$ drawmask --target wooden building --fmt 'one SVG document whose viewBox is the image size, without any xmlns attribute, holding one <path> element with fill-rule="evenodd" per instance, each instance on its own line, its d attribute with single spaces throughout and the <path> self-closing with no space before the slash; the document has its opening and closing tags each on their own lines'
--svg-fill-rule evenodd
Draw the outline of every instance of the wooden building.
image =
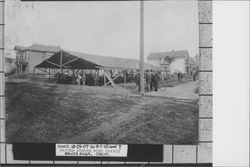
<svg viewBox="0 0 250 167">
<path fill-rule="evenodd" d="M 148 62 L 153 65 L 157 66 L 161 68 L 161 70 L 170 72 L 172 74 L 176 72 L 189 73 L 193 70 L 194 62 L 193 58 L 189 57 L 189 54 L 187 50 L 177 50 L 179 51 L 171 50 L 173 51 L 165 52 L 158 52 L 149 54 L 148 58 Z"/>
<path fill-rule="evenodd" d="M 19 46 L 15 46 L 14 51 L 15 49 L 16 57 L 16 62 L 17 70 L 17 74 L 30 74 L 34 73 L 34 67 L 38 64 L 42 62 L 44 60 L 48 58 L 52 55 L 60 50 L 60 48 L 55 46 L 49 46 L 37 44 L 34 44 L 28 47 Z M 44 72 L 39 71 L 42 73 Z"/>
</svg>

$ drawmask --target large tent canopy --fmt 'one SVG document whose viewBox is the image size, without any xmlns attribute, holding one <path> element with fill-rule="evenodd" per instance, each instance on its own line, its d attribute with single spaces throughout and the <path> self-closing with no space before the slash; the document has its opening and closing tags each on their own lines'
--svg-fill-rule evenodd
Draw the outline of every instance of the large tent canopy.
<svg viewBox="0 0 250 167">
<path fill-rule="evenodd" d="M 62 51 L 57 52 L 53 55 L 36 66 L 36 68 L 47 68 L 58 69 L 62 68 L 83 69 L 117 69 L 126 70 L 139 69 L 139 65 L 140 61 L 135 59 L 131 59 L 112 57 L 101 56 L 90 54 L 80 53 L 62 50 Z M 144 63 L 144 69 L 155 69 L 153 70 L 159 69 L 159 67 L 151 65 L 151 64 Z"/>
</svg>

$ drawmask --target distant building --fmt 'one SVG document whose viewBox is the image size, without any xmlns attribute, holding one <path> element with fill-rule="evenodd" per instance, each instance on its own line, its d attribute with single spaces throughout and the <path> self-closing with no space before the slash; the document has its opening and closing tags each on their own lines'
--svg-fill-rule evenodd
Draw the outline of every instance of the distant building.
<svg viewBox="0 0 250 167">
<path fill-rule="evenodd" d="M 34 72 L 37 74 L 48 74 L 47 68 L 51 73 L 55 73 L 60 65 L 60 60 L 54 62 L 54 59 L 49 62 L 47 59 L 54 55 L 56 55 L 59 51 L 61 55 L 62 53 L 64 64 L 66 61 L 68 66 L 72 66 L 73 63 L 76 63 L 80 61 L 75 61 L 75 57 L 79 56 L 85 59 L 80 63 L 78 65 L 75 69 L 79 69 L 80 65 L 82 67 L 80 69 L 89 69 L 88 66 L 91 62 L 93 67 L 95 63 L 101 66 L 110 67 L 110 69 L 117 69 L 126 70 L 130 69 L 132 70 L 139 69 L 139 60 L 133 59 L 113 57 L 101 56 L 83 53 L 79 53 L 68 51 L 63 50 L 58 47 L 54 46 L 47 46 L 38 44 L 34 44 L 29 47 L 17 46 L 14 48 L 16 55 L 17 74 L 33 74 Z M 145 69 L 158 69 L 158 67 L 145 63 L 144 66 Z M 70 55 L 76 55 L 73 59 L 69 61 L 69 57 L 63 55 L 70 52 Z M 42 63 L 49 63 L 49 65 L 43 66 L 37 66 Z M 94 69 L 100 68 L 99 66 Z M 40 70 L 34 70 L 38 68 Z M 86 65 L 86 67 L 83 66 Z"/>
<path fill-rule="evenodd" d="M 15 46 L 14 50 L 15 50 L 16 55 L 16 59 L 17 73 L 20 74 L 20 73 L 29 74 L 34 73 L 34 67 L 38 64 L 60 50 L 60 48 L 55 46 L 47 46 L 38 44 L 34 44 L 28 47 L 19 46 Z"/>
<path fill-rule="evenodd" d="M 195 59 L 195 66 L 197 70 L 199 67 L 199 63 L 200 65 L 199 60 L 199 56 L 200 55 L 196 54 Z"/>
<path fill-rule="evenodd" d="M 174 50 L 167 52 L 161 52 L 153 53 L 149 54 L 148 58 L 148 62 L 153 65 L 160 67 L 161 69 L 165 71 L 169 71 L 172 74 L 176 72 L 189 73 L 192 71 L 194 64 L 194 59 L 190 57 L 189 58 L 189 54 L 187 50 L 181 50 L 177 51 Z"/>
<path fill-rule="evenodd" d="M 9 58 L 5 57 L 5 69 L 4 69 L 6 74 L 13 73 L 15 73 L 16 68 L 15 61 L 16 63 L 16 59 L 12 58 Z"/>
<path fill-rule="evenodd" d="M 189 57 L 188 60 L 187 64 L 185 65 L 188 66 L 189 72 L 187 73 L 192 73 L 196 70 L 195 59 L 193 57 Z"/>
</svg>

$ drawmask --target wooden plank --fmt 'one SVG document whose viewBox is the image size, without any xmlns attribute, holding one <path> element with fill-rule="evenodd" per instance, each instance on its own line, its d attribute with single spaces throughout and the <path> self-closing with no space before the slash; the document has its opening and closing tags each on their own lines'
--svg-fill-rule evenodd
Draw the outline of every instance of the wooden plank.
<svg viewBox="0 0 250 167">
<path fill-rule="evenodd" d="M 56 75 L 56 73 L 50 72 L 47 71 L 40 68 L 34 68 L 35 71 L 35 69 L 39 69 L 39 70 L 44 72 L 50 75 L 51 74 L 52 75 Z"/>
<path fill-rule="evenodd" d="M 106 76 L 107 75 L 103 74 L 104 76 L 104 84 L 106 84 Z M 104 74 L 106 72 L 106 70 L 104 70 Z"/>
<path fill-rule="evenodd" d="M 112 86 L 115 87 L 115 85 L 112 79 L 112 78 L 109 77 L 105 71 L 104 73 L 105 75 L 109 80 Z"/>
<path fill-rule="evenodd" d="M 113 80 L 113 81 L 118 78 L 118 77 L 122 75 L 121 73 L 120 75 L 116 76 Z M 105 84 L 102 86 L 105 86 L 110 83 L 112 83 L 110 81 Z"/>
<path fill-rule="evenodd" d="M 80 58 L 77 58 L 73 59 L 61 65 L 64 66 L 65 66 L 65 65 L 70 63 L 79 59 Z"/>
<path fill-rule="evenodd" d="M 61 68 L 61 66 L 52 62 L 51 62 L 47 60 L 46 59 L 47 62 Z"/>
</svg>

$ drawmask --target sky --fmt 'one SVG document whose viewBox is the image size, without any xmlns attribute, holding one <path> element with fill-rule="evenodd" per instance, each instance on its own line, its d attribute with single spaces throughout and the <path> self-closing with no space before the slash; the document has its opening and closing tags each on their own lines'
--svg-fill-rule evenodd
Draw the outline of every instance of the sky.
<svg viewBox="0 0 250 167">
<path fill-rule="evenodd" d="M 65 50 L 109 56 L 118 57 L 139 59 L 140 37 L 140 1 L 124 1 L 116 2 L 114 1 L 90 2 L 21 2 L 18 0 L 10 0 L 6 2 L 6 11 L 5 20 L 6 30 L 5 34 L 6 38 L 6 50 L 11 54 L 15 45 L 29 46 L 34 43 L 39 44 L 59 46 Z M 198 22 L 198 1 L 146 1 L 144 4 L 144 55 L 146 62 L 148 55 L 152 52 L 161 52 L 175 50 L 188 50 L 190 56 L 192 57 L 198 54 L 199 31 Z"/>
</svg>

